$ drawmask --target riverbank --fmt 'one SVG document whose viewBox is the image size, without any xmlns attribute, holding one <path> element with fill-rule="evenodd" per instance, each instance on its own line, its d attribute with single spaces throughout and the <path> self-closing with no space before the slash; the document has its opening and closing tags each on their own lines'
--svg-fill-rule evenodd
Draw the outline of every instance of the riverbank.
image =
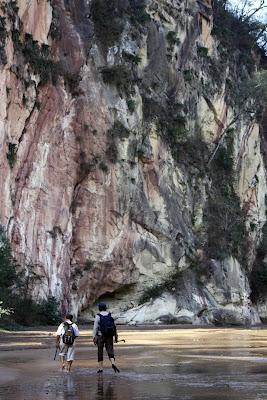
<svg viewBox="0 0 267 400">
<path fill-rule="evenodd" d="M 68 375 L 60 371 L 58 361 L 53 361 L 54 353 L 54 328 L 32 329 L 28 331 L 6 333 L 0 333 L 0 399 L 33 400 L 75 399 L 122 400 L 144 399 L 223 400 L 258 400 L 267 398 L 267 329 L 224 329 L 212 328 L 178 329 L 172 326 L 163 327 L 146 327 L 137 329 L 133 327 L 120 327 L 120 337 L 125 339 L 127 343 L 116 344 L 117 361 L 122 373 L 114 375 L 106 359 L 106 367 L 102 378 L 96 374 L 96 350 L 91 340 L 91 330 L 81 328 L 81 336 L 77 342 L 76 359 L 72 373 Z"/>
</svg>

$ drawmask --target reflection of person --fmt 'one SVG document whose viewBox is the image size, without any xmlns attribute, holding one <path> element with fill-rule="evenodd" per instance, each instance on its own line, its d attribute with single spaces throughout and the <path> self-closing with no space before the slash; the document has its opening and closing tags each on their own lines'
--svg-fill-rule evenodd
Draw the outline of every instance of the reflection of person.
<svg viewBox="0 0 267 400">
<path fill-rule="evenodd" d="M 67 396 L 65 398 L 69 399 L 71 395 L 75 395 L 75 387 L 73 378 L 72 374 L 68 374 L 67 376 L 66 393 Z"/>
<path fill-rule="evenodd" d="M 103 375 L 101 374 L 100 373 L 98 377 L 97 392 L 97 400 L 101 400 L 104 399 L 104 392 L 103 379 Z"/>
<path fill-rule="evenodd" d="M 104 390 L 104 386 L 103 375 L 101 374 L 100 373 L 98 377 L 97 388 L 97 393 L 96 400 L 106 400 L 104 399 L 112 400 L 116 400 L 117 398 L 117 397 L 114 391 L 114 386 L 113 382 L 109 381 L 108 385 L 105 391 Z"/>
<path fill-rule="evenodd" d="M 115 362 L 113 343 L 113 337 L 115 337 L 115 342 L 118 342 L 118 337 L 116 327 L 114 320 L 111 315 L 112 314 L 107 311 L 107 307 L 105 303 L 100 303 L 98 307 L 99 311 L 95 318 L 93 332 L 93 339 L 94 343 L 98 348 L 98 360 L 99 366 L 98 373 L 103 373 L 103 349 L 105 345 L 105 347 L 114 372 L 120 372 L 118 368 L 116 367 Z"/>
<path fill-rule="evenodd" d="M 64 320 L 59 326 L 56 333 L 56 346 L 60 351 L 59 355 L 61 359 L 62 366 L 62 370 L 66 369 L 69 373 L 74 359 L 75 349 L 75 339 L 79 336 L 79 332 L 78 328 L 76 324 L 72 322 L 73 318 L 72 314 L 67 314 L 64 319 Z"/>
</svg>

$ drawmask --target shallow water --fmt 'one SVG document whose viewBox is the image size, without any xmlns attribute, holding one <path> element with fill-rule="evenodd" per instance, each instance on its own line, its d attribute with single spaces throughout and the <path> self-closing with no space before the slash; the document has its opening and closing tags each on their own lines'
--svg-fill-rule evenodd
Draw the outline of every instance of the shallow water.
<svg viewBox="0 0 267 400">
<path fill-rule="evenodd" d="M 120 337 L 126 339 L 126 343 L 117 345 L 116 349 L 118 366 L 122 371 L 115 376 L 106 359 L 106 367 L 102 376 L 96 374 L 96 349 L 90 341 L 89 331 L 82 330 L 82 335 L 77 344 L 76 359 L 71 374 L 60 372 L 58 362 L 53 361 L 54 351 L 54 340 L 47 331 L 15 333 L 0 336 L 0 399 L 33 400 L 95 399 L 99 400 L 152 399 L 208 400 L 213 399 L 241 400 L 267 399 L 267 329 L 159 329 L 151 328 L 147 329 L 125 330 L 120 333 Z"/>
</svg>

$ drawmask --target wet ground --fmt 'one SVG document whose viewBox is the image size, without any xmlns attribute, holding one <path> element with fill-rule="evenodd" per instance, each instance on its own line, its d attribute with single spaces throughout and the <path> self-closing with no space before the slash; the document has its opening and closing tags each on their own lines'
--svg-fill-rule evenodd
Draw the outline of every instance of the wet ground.
<svg viewBox="0 0 267 400">
<path fill-rule="evenodd" d="M 117 361 L 121 373 L 115 376 L 106 359 L 106 367 L 102 377 L 96 374 L 97 366 L 95 360 L 96 350 L 91 341 L 89 331 L 83 330 L 76 349 L 76 361 L 70 374 L 59 371 L 59 362 L 53 361 L 54 353 L 54 339 L 48 330 L 19 332 L 6 334 L 0 333 L 0 400 L 14 399 L 19 400 L 63 400 L 67 399 L 88 400 L 145 400 L 157 399 L 204 400 L 254 400 L 267 399 L 267 329 L 176 329 L 167 327 L 163 329 L 153 328 L 120 330 L 120 337 L 127 341 L 116 345 Z"/>
</svg>

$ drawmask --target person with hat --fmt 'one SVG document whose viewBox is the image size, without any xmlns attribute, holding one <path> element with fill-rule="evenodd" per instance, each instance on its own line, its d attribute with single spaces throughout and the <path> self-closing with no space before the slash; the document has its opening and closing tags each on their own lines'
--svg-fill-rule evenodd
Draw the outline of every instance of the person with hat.
<svg viewBox="0 0 267 400">
<path fill-rule="evenodd" d="M 94 321 L 93 334 L 93 340 L 94 344 L 98 346 L 98 362 L 99 368 L 97 372 L 102 374 L 103 370 L 103 350 L 105 346 L 112 368 L 116 372 L 120 372 L 115 363 L 114 349 L 113 342 L 113 338 L 115 338 L 115 342 L 118 343 L 118 338 L 116 326 L 113 318 L 110 312 L 107 311 L 107 305 L 101 301 L 98 306 L 99 312 L 96 316 Z"/>
<path fill-rule="evenodd" d="M 56 348 L 60 351 L 59 355 L 61 359 L 62 369 L 68 372 L 70 372 L 72 364 L 74 360 L 75 350 L 75 339 L 79 336 L 79 332 L 78 328 L 76 324 L 72 322 L 73 318 L 73 314 L 66 314 L 66 315 L 63 321 L 59 326 L 56 333 Z"/>
</svg>

